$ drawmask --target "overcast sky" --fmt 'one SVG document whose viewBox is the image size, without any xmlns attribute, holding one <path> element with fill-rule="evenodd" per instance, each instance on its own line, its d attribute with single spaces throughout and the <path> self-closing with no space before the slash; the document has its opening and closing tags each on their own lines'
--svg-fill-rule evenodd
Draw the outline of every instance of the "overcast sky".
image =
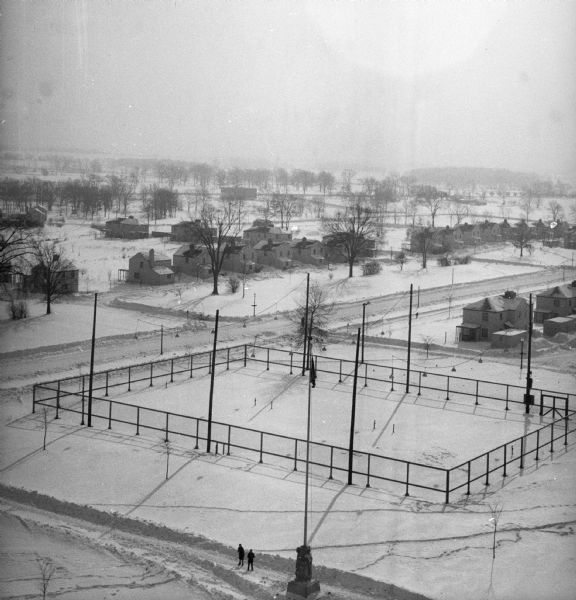
<svg viewBox="0 0 576 600">
<path fill-rule="evenodd" d="M 417 166 L 480 166 L 529 171 L 572 178 L 576 175 L 576 0 L 432 0 L 428 1 L 348 0 L 11 0 L 2 2 L 0 52 L 2 147 L 45 150 L 75 148 L 118 155 L 177 158 L 193 161 L 245 161 L 250 165 L 318 168 L 360 168 L 401 172 Z"/>
</svg>

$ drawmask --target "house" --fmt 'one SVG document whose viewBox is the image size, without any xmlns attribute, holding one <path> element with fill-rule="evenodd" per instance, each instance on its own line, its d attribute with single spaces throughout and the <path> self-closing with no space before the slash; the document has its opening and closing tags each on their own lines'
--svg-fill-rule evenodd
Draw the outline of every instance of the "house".
<svg viewBox="0 0 576 600">
<path fill-rule="evenodd" d="M 278 227 L 274 226 L 272 222 L 264 219 L 258 219 L 253 222 L 251 227 L 243 231 L 243 241 L 247 246 L 252 247 L 262 241 L 268 241 L 277 242 L 290 241 L 292 238 L 292 233 L 285 231 Z"/>
<path fill-rule="evenodd" d="M 263 240 L 252 246 L 252 256 L 254 261 L 258 264 L 270 266 L 281 269 L 285 269 L 292 266 L 292 250 L 290 241 L 283 241 Z"/>
<path fill-rule="evenodd" d="M 106 237 L 112 238 L 135 239 L 147 238 L 149 235 L 149 228 L 148 224 L 140 224 L 138 220 L 132 216 L 125 218 L 120 218 L 112 220 L 106 222 L 104 230 Z"/>
<path fill-rule="evenodd" d="M 504 329 L 504 330 L 493 332 L 492 337 L 491 346 L 497 348 L 511 348 L 520 345 L 527 336 L 527 331 L 516 329 Z"/>
<path fill-rule="evenodd" d="M 416 228 L 411 231 L 410 242 L 410 251 L 417 253 L 421 252 L 423 248 L 423 244 L 426 243 L 426 248 L 429 254 L 438 254 L 450 252 L 455 245 L 463 245 L 456 240 L 455 231 L 448 227 L 442 228 L 429 228 Z M 372 257 L 374 254 L 370 254 Z"/>
<path fill-rule="evenodd" d="M 326 263 L 339 263 L 348 262 L 345 254 L 342 250 L 341 234 L 328 234 L 322 237 L 322 243 L 324 251 L 324 258 Z M 364 238 L 362 246 L 359 250 L 356 259 L 370 258 L 374 257 L 376 253 L 376 240 L 371 238 Z"/>
<path fill-rule="evenodd" d="M 211 261 L 205 247 L 199 244 L 192 244 L 186 244 L 177 249 L 172 258 L 172 264 L 173 270 L 177 273 L 182 273 L 200 278 L 208 278 L 211 274 Z"/>
<path fill-rule="evenodd" d="M 477 244 L 481 241 L 480 228 L 474 224 L 463 223 L 455 226 L 454 228 L 453 235 L 455 242 L 459 245 L 464 246 Z"/>
<path fill-rule="evenodd" d="M 463 309 L 463 315 L 462 324 L 456 328 L 460 330 L 459 337 L 460 341 L 492 341 L 492 333 L 507 329 L 515 329 L 526 330 L 529 325 L 529 306 L 527 300 L 518 296 L 512 291 L 506 291 L 502 295 L 486 298 L 467 305 Z"/>
<path fill-rule="evenodd" d="M 153 249 L 150 249 L 147 255 L 140 251 L 129 259 L 129 266 L 126 280 L 129 282 L 140 283 L 146 285 L 160 285 L 174 283 L 174 272 L 171 266 L 171 258 L 160 254 L 156 255 Z"/>
<path fill-rule="evenodd" d="M 253 188 L 236 186 L 229 187 L 220 187 L 221 201 L 239 201 L 243 202 L 257 199 L 257 188 Z"/>
<path fill-rule="evenodd" d="M 173 241 L 186 242 L 196 244 L 201 242 L 202 240 L 199 233 L 203 228 L 202 221 L 198 219 L 194 221 L 183 221 L 171 226 L 171 238 Z M 211 232 L 212 236 L 216 236 L 216 229 L 211 227 Z"/>
<path fill-rule="evenodd" d="M 501 233 L 499 225 L 495 223 L 485 220 L 484 222 L 477 224 L 477 228 L 480 239 L 483 242 L 487 242 L 487 243 L 500 241 L 501 237 Z"/>
<path fill-rule="evenodd" d="M 548 289 L 536 295 L 536 306 L 534 312 L 534 322 L 538 323 L 542 323 L 546 320 L 551 318 L 568 316 L 576 312 L 576 279 L 570 283 L 556 286 Z"/>
<path fill-rule="evenodd" d="M 566 229 L 563 237 L 564 241 L 564 247 L 571 249 L 576 249 L 576 225 Z"/>
<path fill-rule="evenodd" d="M 54 282 L 53 289 L 60 294 L 70 294 L 77 293 L 79 288 L 79 270 L 75 266 L 68 263 L 54 270 Z M 24 287 L 32 292 L 45 292 L 44 278 L 45 265 L 39 264 L 32 267 L 30 274 L 24 277 Z"/>
<path fill-rule="evenodd" d="M 551 337 L 561 332 L 570 333 L 576 330 L 576 315 L 572 315 L 568 317 L 557 317 L 546 319 L 543 323 L 543 330 L 544 336 Z"/>
<path fill-rule="evenodd" d="M 503 219 L 505 220 L 499 225 L 500 238 L 504 241 L 510 241 L 514 239 L 515 233 L 513 227 L 508 223 L 507 219 Z"/>
<path fill-rule="evenodd" d="M 292 260 L 298 262 L 305 264 L 310 264 L 318 266 L 324 263 L 324 248 L 322 243 L 317 240 L 308 240 L 305 236 L 304 238 L 292 240 L 290 243 Z"/>
</svg>

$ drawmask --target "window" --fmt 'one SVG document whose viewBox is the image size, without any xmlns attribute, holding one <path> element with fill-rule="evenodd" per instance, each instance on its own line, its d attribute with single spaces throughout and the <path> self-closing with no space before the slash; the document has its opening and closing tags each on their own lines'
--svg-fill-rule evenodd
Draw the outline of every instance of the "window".
<svg viewBox="0 0 576 600">
<path fill-rule="evenodd" d="M 553 303 L 556 307 L 560 306 L 560 300 L 557 298 L 555 298 Z"/>
<path fill-rule="evenodd" d="M 502 322 L 503 318 L 503 314 L 501 312 L 499 315 L 499 318 Z"/>
<path fill-rule="evenodd" d="M 482 321 L 488 321 L 488 314 L 487 312 L 483 312 L 482 315 Z"/>
<path fill-rule="evenodd" d="M 134 273 L 134 277 L 135 279 L 139 279 L 140 278 L 140 274 L 141 273 L 138 272 Z"/>
<path fill-rule="evenodd" d="M 484 328 L 482 328 L 481 331 L 481 337 L 485 338 L 488 337 L 488 330 Z"/>
<path fill-rule="evenodd" d="M 142 260 L 140 263 L 140 268 L 142 269 L 144 267 L 144 263 Z"/>
</svg>

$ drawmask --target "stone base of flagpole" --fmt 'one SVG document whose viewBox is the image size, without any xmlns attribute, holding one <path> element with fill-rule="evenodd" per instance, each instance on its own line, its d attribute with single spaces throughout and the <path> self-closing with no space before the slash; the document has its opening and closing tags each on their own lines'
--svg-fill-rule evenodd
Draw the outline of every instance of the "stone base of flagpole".
<svg viewBox="0 0 576 600">
<path fill-rule="evenodd" d="M 295 579 L 289 582 L 287 587 L 286 600 L 314 600 L 318 595 L 320 591 L 320 585 L 318 581 L 312 579 L 312 557 L 310 547 L 304 545 L 298 548 L 297 547 L 296 575 Z"/>
</svg>

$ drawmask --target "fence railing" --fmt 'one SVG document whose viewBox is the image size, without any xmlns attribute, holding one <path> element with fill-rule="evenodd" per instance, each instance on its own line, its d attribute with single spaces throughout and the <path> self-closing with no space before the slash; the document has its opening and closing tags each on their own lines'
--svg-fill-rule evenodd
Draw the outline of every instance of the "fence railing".
<svg viewBox="0 0 576 600">
<path fill-rule="evenodd" d="M 361 451 L 353 451 L 351 473 L 356 483 L 361 482 L 368 488 L 376 481 L 399 484 L 407 496 L 414 490 L 423 493 L 443 494 L 446 504 L 454 492 L 471 493 L 471 485 L 480 482 L 489 486 L 491 476 L 501 471 L 503 477 L 509 476 L 512 468 L 524 469 L 529 458 L 534 457 L 535 463 L 555 451 L 554 445 L 568 446 L 569 437 L 575 432 L 569 395 L 541 391 L 540 415 L 549 410 L 554 420 L 535 430 L 451 468 L 447 468 Z M 144 431 L 160 432 L 166 441 L 178 438 L 183 442 L 193 440 L 195 450 L 208 438 L 208 420 L 182 414 L 139 406 L 110 398 L 111 393 L 122 394 L 137 385 L 154 386 L 162 377 L 165 383 L 190 379 L 199 371 L 209 374 L 211 367 L 211 352 L 203 352 L 99 372 L 93 375 L 92 420 L 126 434 L 139 435 Z M 306 440 L 226 423 L 211 421 L 211 440 L 218 453 L 240 455 L 263 462 L 265 458 L 290 464 L 295 471 L 306 462 Z M 35 385 L 33 389 L 33 413 L 38 405 L 55 410 L 55 420 L 68 413 L 78 415 L 83 426 L 87 417 L 88 376 L 81 375 Z M 216 350 L 216 365 L 229 369 L 231 364 L 252 362 L 283 366 L 295 374 L 302 369 L 302 353 L 253 345 L 240 345 Z M 349 472 L 349 448 L 310 441 L 310 464 L 317 474 L 332 479 Z M 505 401 L 507 411 L 509 402 L 521 402 L 510 391 L 518 386 L 473 381 L 473 393 L 448 384 L 448 394 L 462 394 L 467 397 Z M 353 361 L 322 356 L 318 361 L 317 372 L 338 375 L 338 382 L 352 376 Z M 368 363 L 362 367 L 364 386 L 371 381 L 387 382 L 394 389 L 396 368 Z M 492 396 L 499 390 L 507 390 L 505 399 Z M 491 394 L 479 383 L 495 385 Z M 439 389 L 435 387 L 420 386 L 417 391 Z M 391 376 L 382 380 L 388 371 Z M 549 397 L 552 403 L 544 403 Z M 561 397 L 564 401 L 555 403 Z"/>
</svg>

